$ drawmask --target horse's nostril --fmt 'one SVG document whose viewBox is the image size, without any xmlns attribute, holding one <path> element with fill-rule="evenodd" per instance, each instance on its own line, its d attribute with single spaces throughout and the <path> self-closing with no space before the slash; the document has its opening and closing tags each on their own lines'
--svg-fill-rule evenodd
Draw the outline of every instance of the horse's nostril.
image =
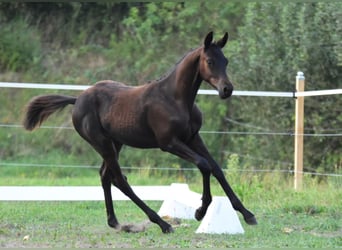
<svg viewBox="0 0 342 250">
<path fill-rule="evenodd" d="M 228 95 L 232 93 L 232 89 L 228 87 L 224 87 L 223 91 L 225 95 Z"/>
<path fill-rule="evenodd" d="M 226 98 L 231 96 L 233 91 L 233 88 L 229 86 L 224 86 L 221 91 L 221 98 Z"/>
</svg>

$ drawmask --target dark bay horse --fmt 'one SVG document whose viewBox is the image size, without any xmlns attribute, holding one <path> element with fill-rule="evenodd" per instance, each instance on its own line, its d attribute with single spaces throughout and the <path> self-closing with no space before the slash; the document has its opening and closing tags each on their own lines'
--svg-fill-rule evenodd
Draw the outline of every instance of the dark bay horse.
<svg viewBox="0 0 342 250">
<path fill-rule="evenodd" d="M 233 91 L 233 86 L 226 73 L 228 61 L 221 50 L 225 45 L 228 39 L 228 32 L 219 40 L 213 43 L 213 35 L 211 31 L 205 38 L 202 46 L 188 53 L 176 66 L 172 72 L 162 79 L 151 83 L 135 87 L 127 86 L 121 83 L 108 80 L 98 82 L 93 86 L 83 92 L 77 97 L 73 97 L 61 95 L 45 95 L 36 97 L 28 104 L 26 115 L 23 122 L 25 129 L 32 130 L 39 125 L 53 113 L 69 104 L 74 105 L 72 120 L 76 131 L 104 158 L 100 171 L 101 181 L 104 193 L 108 225 L 115 228 L 121 228 L 114 212 L 111 191 L 111 184 L 117 187 L 145 212 L 149 219 L 160 226 L 162 232 L 168 233 L 173 231 L 172 227 L 150 208 L 135 194 L 121 171 L 118 159 L 121 148 L 123 144 L 139 148 L 157 148 L 175 155 L 196 165 L 202 174 L 203 184 L 202 205 L 196 210 L 195 217 L 198 221 L 204 217 L 212 199 L 210 188 L 210 174 L 214 176 L 220 184 L 231 202 L 234 209 L 242 213 L 247 224 L 257 224 L 256 220 L 253 214 L 244 207 L 229 185 L 220 167 L 210 155 L 199 134 L 202 122 L 201 112 L 194 103 L 200 84 L 204 80 L 217 90 L 222 99 L 230 97 Z"/>
</svg>

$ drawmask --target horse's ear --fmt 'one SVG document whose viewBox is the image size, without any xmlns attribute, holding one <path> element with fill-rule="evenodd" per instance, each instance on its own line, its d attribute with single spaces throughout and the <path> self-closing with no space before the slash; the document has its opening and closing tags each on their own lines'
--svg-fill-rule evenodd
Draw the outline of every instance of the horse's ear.
<svg viewBox="0 0 342 250">
<path fill-rule="evenodd" d="M 213 31 L 209 32 L 205 38 L 204 43 L 204 49 L 210 48 L 208 47 L 211 45 L 213 38 L 213 32 L 211 32 Z"/>
<path fill-rule="evenodd" d="M 222 38 L 218 41 L 215 43 L 221 48 L 223 48 L 226 44 L 228 40 L 228 33 L 226 32 Z"/>
</svg>

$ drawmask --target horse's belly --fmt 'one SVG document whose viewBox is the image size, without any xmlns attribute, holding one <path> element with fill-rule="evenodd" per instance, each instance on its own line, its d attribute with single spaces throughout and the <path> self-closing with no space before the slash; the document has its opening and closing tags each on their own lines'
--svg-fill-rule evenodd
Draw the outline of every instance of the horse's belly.
<svg viewBox="0 0 342 250">
<path fill-rule="evenodd" d="M 126 112 L 114 112 L 112 116 L 111 122 L 108 121 L 102 124 L 107 134 L 109 134 L 112 139 L 121 143 L 127 145 L 134 147 L 143 148 L 151 148 L 158 147 L 156 140 L 153 133 L 144 122 L 141 121 L 141 117 L 133 114 L 137 114 L 137 112 L 132 112 L 130 109 Z"/>
<path fill-rule="evenodd" d="M 141 148 L 154 148 L 158 147 L 158 144 L 153 134 L 152 134 L 147 131 L 142 131 L 135 129 L 123 128 L 125 129 L 117 130 L 117 129 L 111 133 L 111 138 L 112 136 L 113 140 L 132 147 Z"/>
</svg>

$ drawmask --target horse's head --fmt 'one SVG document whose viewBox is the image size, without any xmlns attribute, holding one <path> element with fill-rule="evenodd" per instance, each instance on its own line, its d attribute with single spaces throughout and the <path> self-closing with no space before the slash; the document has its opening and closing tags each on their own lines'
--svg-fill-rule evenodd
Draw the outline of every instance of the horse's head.
<svg viewBox="0 0 342 250">
<path fill-rule="evenodd" d="M 228 32 L 217 42 L 213 42 L 213 32 L 209 32 L 205 39 L 203 49 L 201 53 L 199 65 L 200 69 L 200 75 L 203 80 L 207 82 L 215 88 L 219 92 L 219 96 L 223 99 L 227 98 L 231 96 L 233 91 L 233 85 L 229 79 L 226 72 L 226 68 L 228 64 L 228 60 L 223 54 L 221 49 L 224 47 L 228 40 Z"/>
</svg>

